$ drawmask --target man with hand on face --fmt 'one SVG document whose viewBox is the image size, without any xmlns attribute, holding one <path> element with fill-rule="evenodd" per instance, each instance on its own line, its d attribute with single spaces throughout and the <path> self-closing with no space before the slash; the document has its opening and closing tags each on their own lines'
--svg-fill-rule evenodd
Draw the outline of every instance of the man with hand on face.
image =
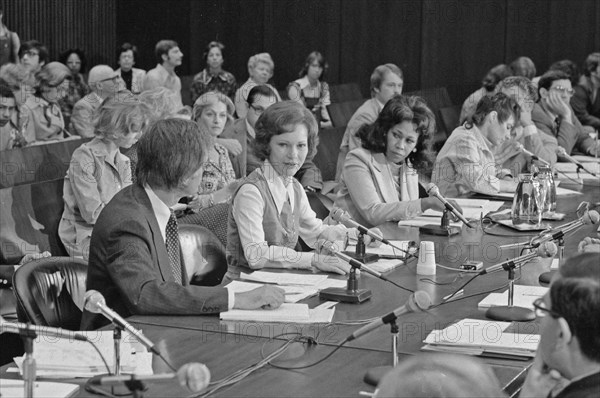
<svg viewBox="0 0 600 398">
<path fill-rule="evenodd" d="M 549 71 L 542 76 L 538 84 L 540 98 L 532 112 L 532 119 L 538 129 L 549 135 L 556 137 L 559 146 L 565 149 L 567 154 L 577 151 L 586 155 L 593 156 L 600 154 L 600 147 L 589 135 L 575 116 L 569 103 L 574 92 L 568 75 L 560 71 Z"/>
<path fill-rule="evenodd" d="M 529 371 L 519 396 L 523 398 L 532 397 L 576 398 L 599 396 L 600 388 L 600 274 L 597 269 L 600 258 L 599 253 L 585 253 L 571 258 L 561 267 L 552 282 L 549 291 L 541 298 L 534 302 L 537 316 L 542 316 L 540 341 L 534 362 Z"/>
<path fill-rule="evenodd" d="M 181 83 L 180 79 L 175 73 L 175 68 L 182 64 L 183 54 L 175 41 L 169 40 L 161 40 L 156 44 L 155 51 L 155 55 L 158 63 L 156 67 L 148 71 L 144 79 L 144 90 L 150 90 L 159 87 L 164 87 L 176 93 L 181 109 L 183 106 L 181 95 Z"/>
<path fill-rule="evenodd" d="M 24 147 L 30 142 L 35 140 L 35 137 L 27 137 L 22 134 L 27 131 L 26 127 L 29 120 L 28 112 L 18 112 L 17 103 L 13 92 L 5 82 L 0 79 L 0 151 L 9 150 L 18 147 Z"/>
</svg>

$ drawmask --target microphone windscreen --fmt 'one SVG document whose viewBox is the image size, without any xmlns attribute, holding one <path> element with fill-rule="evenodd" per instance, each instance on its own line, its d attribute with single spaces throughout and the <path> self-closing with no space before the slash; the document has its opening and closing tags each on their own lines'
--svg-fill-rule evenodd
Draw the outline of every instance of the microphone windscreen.
<svg viewBox="0 0 600 398">
<path fill-rule="evenodd" d="M 537 253 L 540 257 L 544 258 L 548 258 L 553 257 L 557 254 L 558 250 L 557 246 L 554 242 L 548 241 L 549 242 L 545 242 L 538 248 Z"/>
<path fill-rule="evenodd" d="M 203 390 L 209 385 L 211 377 L 210 371 L 204 364 L 198 363 L 189 363 L 182 366 L 177 372 L 178 379 L 181 385 L 186 387 L 193 392 L 198 392 Z"/>
<path fill-rule="evenodd" d="M 593 210 L 589 210 L 587 213 L 587 217 L 583 217 L 583 221 L 585 225 L 596 224 L 600 221 L 600 215 L 597 211 Z"/>
<path fill-rule="evenodd" d="M 95 290 L 88 290 L 84 296 L 84 308 L 88 311 L 95 313 L 101 313 L 100 309 L 98 305 L 101 304 L 105 304 L 105 300 L 101 293 Z"/>
<path fill-rule="evenodd" d="M 426 188 L 426 191 L 429 196 L 433 196 L 440 192 L 437 186 L 433 183 L 429 183 Z"/>
<path fill-rule="evenodd" d="M 410 297 L 407 306 L 411 312 L 420 312 L 428 309 L 432 305 L 432 301 L 428 293 L 424 291 L 415 291 Z"/>
<path fill-rule="evenodd" d="M 566 150 L 566 149 L 560 146 L 558 146 L 555 151 L 557 155 L 561 155 L 562 156 L 567 155 Z"/>
<path fill-rule="evenodd" d="M 335 208 L 331 213 L 331 215 L 332 219 L 340 223 L 344 223 L 351 219 L 350 218 L 347 212 L 340 208 Z"/>
</svg>

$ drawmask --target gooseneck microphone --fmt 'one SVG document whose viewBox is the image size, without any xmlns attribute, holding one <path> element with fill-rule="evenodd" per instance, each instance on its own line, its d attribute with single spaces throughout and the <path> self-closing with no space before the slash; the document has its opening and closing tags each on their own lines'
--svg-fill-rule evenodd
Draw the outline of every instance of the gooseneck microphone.
<svg viewBox="0 0 600 398">
<path fill-rule="evenodd" d="M 102 294 L 95 290 L 89 290 L 85 293 L 84 300 L 84 308 L 88 311 L 94 313 L 99 313 L 103 315 L 115 325 L 127 331 L 139 341 L 148 349 L 160 357 L 161 353 L 149 339 L 145 337 L 141 331 L 135 328 L 130 324 L 120 315 L 106 305 L 105 299 Z"/>
<path fill-rule="evenodd" d="M 535 248 L 546 242 L 557 240 L 563 237 L 568 233 L 573 231 L 584 225 L 590 225 L 600 223 L 600 214 L 594 210 L 588 210 L 578 219 L 559 227 L 542 233 L 542 235 L 532 239 L 530 243 L 531 247 Z"/>
<path fill-rule="evenodd" d="M 376 240 L 388 245 L 410 257 L 419 258 L 415 254 L 408 251 L 404 250 L 390 242 L 389 240 L 373 232 L 366 227 L 353 220 L 348 213 L 340 208 L 335 208 L 331 213 L 331 218 L 336 221 L 348 227 L 349 226 L 355 228 L 362 234 L 367 235 Z"/>
<path fill-rule="evenodd" d="M 584 167 L 583 164 L 572 157 L 567 153 L 566 149 L 560 146 L 558 146 L 556 150 L 556 154 L 568 160 L 568 161 L 577 165 L 578 169 L 581 169 L 593 176 L 597 178 L 597 175 Z"/>
<path fill-rule="evenodd" d="M 470 228 L 474 228 L 461 213 L 445 198 L 441 194 L 438 187 L 434 183 L 429 183 L 426 189 L 427 194 L 431 197 L 436 197 L 444 206 L 447 210 L 451 212 L 467 226 Z"/>
<path fill-rule="evenodd" d="M 507 271 L 513 268 L 517 265 L 531 260 L 536 257 L 540 257 L 545 258 L 554 257 L 558 251 L 556 245 L 552 242 L 545 242 L 535 249 L 537 250 L 530 253 L 513 259 L 507 260 L 501 263 L 490 266 L 482 270 L 478 275 L 483 275 L 489 273 L 502 269 L 507 270 Z"/>
<path fill-rule="evenodd" d="M 400 316 L 406 313 L 420 312 L 429 309 L 432 303 L 431 299 L 427 292 L 423 291 L 417 291 L 411 294 L 405 305 L 398 308 L 392 312 L 360 328 L 345 339 L 344 343 L 360 337 L 385 324 L 388 324 L 394 321 Z"/>
<path fill-rule="evenodd" d="M 33 325 L 19 322 L 7 322 L 4 318 L 0 316 L 0 334 L 5 332 L 29 336 L 33 334 L 40 336 L 53 337 L 65 339 L 84 341 L 88 341 L 88 338 L 84 335 L 80 333 L 54 327 Z"/>
<path fill-rule="evenodd" d="M 525 148 L 522 144 L 518 143 L 518 147 L 519 151 L 529 156 L 534 160 L 538 161 L 542 163 L 546 166 L 550 166 L 550 163 L 547 161 L 541 158 Z"/>
<path fill-rule="evenodd" d="M 334 243 L 330 241 L 324 241 L 321 247 L 326 250 L 333 255 L 350 264 L 353 268 L 357 269 L 362 270 L 380 279 L 387 280 L 381 273 L 370 268 L 363 263 L 337 250 Z"/>
</svg>

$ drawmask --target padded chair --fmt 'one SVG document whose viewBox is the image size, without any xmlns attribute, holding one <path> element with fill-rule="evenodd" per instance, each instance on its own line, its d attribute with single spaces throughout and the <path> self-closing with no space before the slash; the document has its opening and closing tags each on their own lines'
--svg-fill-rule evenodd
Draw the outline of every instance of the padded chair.
<svg viewBox="0 0 600 398">
<path fill-rule="evenodd" d="M 189 279 L 191 284 L 203 286 L 215 286 L 220 284 L 227 270 L 227 266 L 225 254 L 225 248 L 216 236 L 208 229 L 199 225 L 189 224 L 181 224 L 178 229 L 183 258 Z"/>
<path fill-rule="evenodd" d="M 365 101 L 363 98 L 358 100 L 349 101 L 338 103 L 332 103 L 326 107 L 330 116 L 333 127 L 337 127 L 346 126 L 355 112 Z"/>
<path fill-rule="evenodd" d="M 227 244 L 227 228 L 229 207 L 229 203 L 220 203 L 208 208 L 200 210 L 198 213 L 187 215 L 178 219 L 178 222 L 180 229 L 183 224 L 193 224 L 202 226 L 208 229 L 217 237 L 225 248 Z"/>
<path fill-rule="evenodd" d="M 83 299 L 86 290 L 87 264 L 84 260 L 69 257 L 49 257 L 27 263 L 17 269 L 13 276 L 13 287 L 17 302 L 18 320 L 42 326 L 59 327 L 70 330 L 79 330 L 82 315 Z"/>
<path fill-rule="evenodd" d="M 441 119 L 448 137 L 453 131 L 459 126 L 460 122 L 459 122 L 461 107 L 460 105 L 455 105 L 448 107 L 444 107 L 439 110 Z"/>
<path fill-rule="evenodd" d="M 344 84 L 334 85 L 330 85 L 330 98 L 332 103 L 344 102 L 358 100 L 364 99 L 361 92 L 358 83 L 346 83 Z"/>
</svg>

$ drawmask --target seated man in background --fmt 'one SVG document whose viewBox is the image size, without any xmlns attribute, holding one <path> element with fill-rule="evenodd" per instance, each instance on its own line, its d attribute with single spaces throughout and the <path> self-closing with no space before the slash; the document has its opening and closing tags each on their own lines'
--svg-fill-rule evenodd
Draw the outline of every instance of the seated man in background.
<svg viewBox="0 0 600 398">
<path fill-rule="evenodd" d="M 98 109 L 105 98 L 115 95 L 117 92 L 125 88 L 124 82 L 118 74 L 110 67 L 106 65 L 96 65 L 90 71 L 88 77 L 88 84 L 92 92 L 81 99 L 75 104 L 71 116 L 70 133 L 86 138 L 94 137 L 94 120 Z"/>
<path fill-rule="evenodd" d="M 143 90 L 150 90 L 159 87 L 164 87 L 176 93 L 178 100 L 179 108 L 183 107 L 181 96 L 181 81 L 175 72 L 175 68 L 182 64 L 183 54 L 179 48 L 177 42 L 170 40 L 160 40 L 155 47 L 155 56 L 158 63 L 156 67 L 148 71 L 144 79 Z"/>
<path fill-rule="evenodd" d="M 235 293 L 223 287 L 204 287 L 188 285 L 190 278 L 182 261 L 176 219 L 171 208 L 183 197 L 196 193 L 203 174 L 203 164 L 208 158 L 207 143 L 195 122 L 181 119 L 167 119 L 156 122 L 140 139 L 138 149 L 137 181 L 116 194 L 99 216 L 92 234 L 87 282 L 87 290 L 95 289 L 105 297 L 107 305 L 124 317 L 136 314 L 202 315 L 223 312 L 231 308 L 256 309 L 263 307 L 278 308 L 284 301 L 284 291 L 274 286 L 266 286 L 243 293 Z M 96 314 L 85 311 L 82 318 L 82 329 L 87 330 L 101 327 L 107 322 Z"/>
<path fill-rule="evenodd" d="M 4 81 L 0 80 L 0 151 L 9 150 L 15 148 L 27 146 L 28 141 L 23 133 L 27 131 L 28 116 L 28 112 L 19 112 L 13 92 Z M 34 141 L 36 137 L 30 137 L 30 141 Z"/>
<path fill-rule="evenodd" d="M 371 94 L 372 98 L 368 100 L 357 110 L 349 121 L 343 137 L 337 161 L 336 174 L 336 180 L 338 182 L 344 165 L 346 155 L 349 151 L 361 147 L 360 139 L 355 135 L 362 125 L 374 123 L 383 108 L 389 99 L 398 94 L 402 94 L 403 84 L 403 73 L 401 69 L 394 64 L 388 63 L 375 68 L 370 78 Z"/>
<path fill-rule="evenodd" d="M 47 48 L 43 44 L 36 40 L 32 40 L 21 43 L 18 54 L 20 62 L 25 68 L 27 68 L 32 75 L 38 72 L 49 60 L 49 54 Z"/>
<path fill-rule="evenodd" d="M 499 64 L 490 69 L 482 81 L 482 87 L 477 90 L 467 97 L 462 106 L 459 121 L 461 125 L 466 121 L 468 117 L 474 113 L 480 99 L 484 96 L 491 97 L 495 92 L 497 84 L 504 79 L 512 75 L 512 71 L 509 66 L 503 64 Z"/>
<path fill-rule="evenodd" d="M 589 54 L 583 68 L 583 74 L 580 78 L 579 82 L 574 88 L 575 92 L 571 100 L 571 105 L 577 118 L 578 118 L 582 125 L 586 126 L 590 126 L 596 131 L 600 130 L 600 52 Z"/>
<path fill-rule="evenodd" d="M 539 132 L 532 119 L 532 111 L 538 96 L 537 89 L 529 79 L 521 76 L 513 76 L 505 79 L 497 85 L 497 91 L 502 93 L 517 101 L 521 109 L 519 120 L 510 139 L 505 141 L 502 145 L 495 150 L 494 154 L 497 164 L 502 168 L 511 170 L 514 177 L 527 169 L 527 165 L 532 161 L 531 157 L 523 153 L 520 149 L 520 146 L 552 165 L 557 161 L 556 151 L 558 144 L 556 138 L 550 135 Z"/>
<path fill-rule="evenodd" d="M 534 303 L 537 315 L 543 317 L 541 321 L 540 341 L 534 362 L 530 368 L 519 397 L 549 397 L 560 398 L 597 396 L 600 391 L 600 316 L 600 274 L 597 269 L 600 258 L 599 253 L 585 253 L 568 259 L 559 269 L 551 284 L 549 291 Z M 568 383 L 565 387 L 563 377 Z"/>
<path fill-rule="evenodd" d="M 584 129 L 579 121 L 575 116 L 569 104 L 573 91 L 568 75 L 559 71 L 549 71 L 542 76 L 538 84 L 539 100 L 535 105 L 532 112 L 532 119 L 538 129 L 556 138 L 559 146 L 565 149 L 566 153 L 570 154 L 576 151 L 587 155 L 594 156 L 600 153 L 598 146 Z"/>
</svg>

